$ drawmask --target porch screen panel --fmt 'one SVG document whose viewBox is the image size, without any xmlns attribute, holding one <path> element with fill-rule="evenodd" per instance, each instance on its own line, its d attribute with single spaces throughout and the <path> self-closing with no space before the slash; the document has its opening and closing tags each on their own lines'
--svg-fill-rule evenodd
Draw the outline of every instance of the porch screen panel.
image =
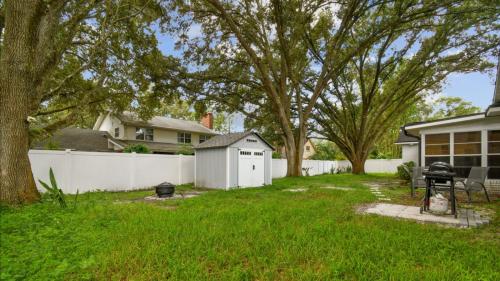
<svg viewBox="0 0 500 281">
<path fill-rule="evenodd" d="M 488 132 L 488 149 L 487 164 L 490 168 L 488 174 L 488 179 L 500 179 L 500 130 L 493 130 Z"/>
<path fill-rule="evenodd" d="M 425 166 L 429 166 L 431 164 L 435 162 L 443 162 L 450 163 L 450 136 L 449 132 L 444 134 L 433 134 L 425 135 Z"/>
<path fill-rule="evenodd" d="M 458 177 L 468 177 L 471 167 L 481 167 L 481 131 L 476 131 L 474 132 L 466 132 L 454 133 L 454 167 Z"/>
</svg>

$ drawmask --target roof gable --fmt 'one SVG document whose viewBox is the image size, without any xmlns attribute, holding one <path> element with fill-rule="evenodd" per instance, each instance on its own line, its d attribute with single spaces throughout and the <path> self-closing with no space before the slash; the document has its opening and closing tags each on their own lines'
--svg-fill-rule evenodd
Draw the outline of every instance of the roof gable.
<svg viewBox="0 0 500 281">
<path fill-rule="evenodd" d="M 223 135 L 220 135 L 213 137 L 206 141 L 196 146 L 195 149 L 200 149 L 217 148 L 226 147 L 231 145 L 243 139 L 248 136 L 253 135 L 257 136 L 260 140 L 270 148 L 274 149 L 272 145 L 271 145 L 263 138 L 258 133 L 250 131 L 246 131 L 248 132 L 231 133 Z"/>
</svg>

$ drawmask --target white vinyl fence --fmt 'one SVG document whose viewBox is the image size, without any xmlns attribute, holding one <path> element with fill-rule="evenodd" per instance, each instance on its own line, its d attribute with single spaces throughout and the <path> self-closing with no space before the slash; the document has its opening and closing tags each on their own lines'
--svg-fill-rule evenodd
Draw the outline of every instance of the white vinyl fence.
<svg viewBox="0 0 500 281">
<path fill-rule="evenodd" d="M 94 152 L 34 150 L 30 150 L 29 155 L 33 174 L 39 188 L 38 178 L 49 183 L 49 169 L 52 167 L 59 186 L 65 193 L 74 194 L 78 189 L 80 193 L 99 189 L 108 191 L 131 190 L 150 187 L 166 181 L 175 184 L 190 183 L 194 181 L 194 156 L 146 154 Z"/>
<path fill-rule="evenodd" d="M 92 152 L 70 151 L 30 150 L 29 155 L 33 174 L 38 186 L 42 191 L 38 179 L 49 183 L 49 170 L 52 166 L 59 187 L 66 193 L 75 194 L 77 190 L 81 193 L 95 190 L 118 191 L 141 189 L 150 187 L 163 182 L 170 182 L 174 184 L 194 183 L 194 156 L 147 154 L 125 153 Z M 344 170 L 351 164 L 347 161 L 335 161 L 303 160 L 303 166 L 304 174 L 317 175 L 331 172 L 340 169 Z M 368 160 L 365 167 L 366 172 L 371 173 L 396 173 L 396 167 L 402 163 L 401 158 L 391 160 Z M 278 178 L 285 177 L 287 166 L 286 159 L 272 159 L 272 178 Z"/>
</svg>

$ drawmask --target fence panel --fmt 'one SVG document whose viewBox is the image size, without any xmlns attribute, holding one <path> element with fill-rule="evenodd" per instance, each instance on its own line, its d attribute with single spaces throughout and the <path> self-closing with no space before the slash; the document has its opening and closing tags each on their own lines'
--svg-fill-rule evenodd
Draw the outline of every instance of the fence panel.
<svg viewBox="0 0 500 281">
<path fill-rule="evenodd" d="M 175 184 L 182 184 L 194 182 L 194 156 L 121 153 L 96 152 L 64 151 L 30 150 L 29 155 L 31 163 L 33 174 L 39 188 L 38 179 L 48 182 L 49 168 L 52 167 L 60 188 L 66 193 L 73 194 L 78 190 L 82 192 L 92 191 L 97 189 L 109 191 L 119 191 L 139 189 L 153 186 L 165 181 Z M 337 161 L 303 160 L 303 168 L 308 169 L 309 175 L 320 175 L 341 169 L 345 170 L 350 165 L 349 161 Z M 365 168 L 367 173 L 396 173 L 396 167 L 402 163 L 402 159 L 382 160 L 367 160 Z M 287 170 L 287 159 L 272 159 L 272 178 L 278 178 L 285 177 Z"/>
<path fill-rule="evenodd" d="M 33 173 L 35 180 L 39 179 L 49 182 L 49 169 L 52 167 L 59 186 L 65 193 L 74 194 L 78 191 L 83 192 L 98 190 L 115 191 L 122 191 L 146 188 L 166 181 L 175 184 L 189 183 L 194 181 L 194 156 L 167 155 L 124 153 L 61 151 L 30 150 L 29 155 Z M 37 180 L 37 185 L 40 190 L 40 185 Z"/>
</svg>

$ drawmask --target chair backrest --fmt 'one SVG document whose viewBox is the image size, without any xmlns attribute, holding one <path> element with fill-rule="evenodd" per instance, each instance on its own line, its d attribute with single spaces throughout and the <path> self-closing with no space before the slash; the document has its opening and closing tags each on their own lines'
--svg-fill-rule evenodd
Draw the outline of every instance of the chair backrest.
<svg viewBox="0 0 500 281">
<path fill-rule="evenodd" d="M 466 181 L 469 183 L 476 182 L 484 184 L 485 181 L 488 173 L 488 169 L 490 168 L 484 167 L 472 167 L 470 171 L 469 175 Z"/>
<path fill-rule="evenodd" d="M 413 167 L 412 172 L 412 179 L 416 179 L 424 177 L 423 176 L 423 167 Z"/>
</svg>

